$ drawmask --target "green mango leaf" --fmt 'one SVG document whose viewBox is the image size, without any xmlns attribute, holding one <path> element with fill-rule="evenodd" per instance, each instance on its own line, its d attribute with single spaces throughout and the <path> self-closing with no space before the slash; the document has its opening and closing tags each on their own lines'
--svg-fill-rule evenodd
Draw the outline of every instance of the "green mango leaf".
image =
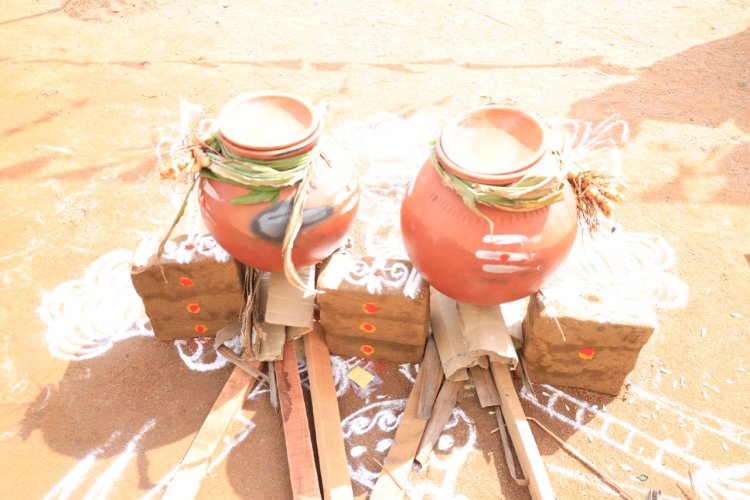
<svg viewBox="0 0 750 500">
<path fill-rule="evenodd" d="M 253 189 L 249 194 L 230 200 L 232 204 L 252 204 L 264 202 L 276 202 L 279 195 L 279 190 L 257 190 Z"/>
</svg>

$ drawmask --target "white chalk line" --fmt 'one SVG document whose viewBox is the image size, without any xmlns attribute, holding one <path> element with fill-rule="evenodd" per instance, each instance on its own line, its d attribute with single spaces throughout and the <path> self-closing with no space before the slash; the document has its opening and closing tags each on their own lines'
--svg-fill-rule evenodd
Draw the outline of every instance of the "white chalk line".
<svg viewBox="0 0 750 500">
<path fill-rule="evenodd" d="M 695 456 L 690 453 L 694 443 L 692 435 L 685 429 L 680 429 L 675 425 L 676 429 L 670 437 L 662 439 L 653 437 L 632 424 L 600 410 L 596 405 L 591 405 L 549 385 L 542 385 L 541 397 L 546 398 L 546 403 L 531 398 L 523 389 L 520 396 L 537 408 L 553 418 L 584 434 L 591 439 L 605 444 L 644 464 L 650 470 L 668 477 L 685 486 L 689 486 L 690 482 L 686 474 L 688 467 L 697 471 L 710 471 L 715 469 L 709 461 Z M 638 387 L 630 387 L 632 391 L 644 400 L 657 401 L 661 404 L 659 418 L 663 419 L 670 413 L 676 422 L 681 419 L 690 423 L 693 431 L 699 433 L 708 432 L 718 439 L 729 441 L 750 451 L 750 443 L 735 437 L 747 435 L 747 430 L 735 424 L 707 414 L 699 413 L 665 399 Z M 646 443 L 656 450 L 654 454 L 648 456 L 643 453 L 643 448 L 635 449 L 634 443 Z M 617 439 L 609 433 L 616 427 L 623 429 L 626 434 L 625 438 Z M 677 435 L 684 433 L 686 444 L 682 447 L 675 444 L 674 439 Z M 675 459 L 681 461 L 684 466 L 680 471 L 671 467 L 677 465 Z M 744 464 L 743 471 L 750 477 L 750 464 Z M 564 405 L 566 413 L 575 412 L 575 418 L 568 417 L 561 409 Z M 589 423 L 584 424 L 584 418 L 589 415 L 595 416 Z M 602 424 L 597 428 L 593 427 L 597 424 Z"/>
</svg>

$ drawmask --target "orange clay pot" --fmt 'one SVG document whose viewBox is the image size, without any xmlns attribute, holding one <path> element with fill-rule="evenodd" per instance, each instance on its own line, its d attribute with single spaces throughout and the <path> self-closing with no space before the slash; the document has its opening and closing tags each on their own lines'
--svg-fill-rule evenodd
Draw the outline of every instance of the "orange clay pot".
<svg viewBox="0 0 750 500">
<path fill-rule="evenodd" d="M 401 227 L 406 250 L 414 265 L 435 289 L 458 301 L 480 305 L 493 305 L 520 299 L 538 291 L 566 257 L 573 245 L 577 232 L 577 215 L 574 194 L 566 182 L 564 200 L 533 211 L 514 212 L 477 204 L 478 209 L 494 222 L 494 232 L 490 232 L 489 224 L 470 210 L 456 192 L 444 185 L 430 158 L 426 161 L 408 187 L 401 209 Z M 443 130 L 435 147 L 436 156 L 445 170 L 465 179 L 492 185 L 509 184 L 522 177 L 524 172 L 547 156 L 544 129 L 538 121 L 521 111 L 499 106 L 487 106 L 469 111 L 453 119 Z"/>
<path fill-rule="evenodd" d="M 283 272 L 283 267 L 281 250 L 284 233 L 291 209 L 296 186 L 282 190 L 277 203 L 264 202 L 249 205 L 231 204 L 232 199 L 245 195 L 250 191 L 246 188 L 202 177 L 200 181 L 200 204 L 204 223 L 217 242 L 232 256 L 248 266 L 271 272 Z M 339 247 L 343 245 L 356 214 L 359 202 L 358 180 L 343 165 L 335 164 L 331 167 L 325 161 L 317 160 L 319 164 L 304 209 L 302 227 L 295 241 L 292 253 L 292 260 L 296 268 L 314 265 L 328 257 Z"/>
<path fill-rule="evenodd" d="M 199 200 L 204 223 L 217 242 L 233 257 L 250 267 L 273 272 L 283 272 L 282 245 L 285 231 L 290 216 L 297 185 L 281 190 L 276 203 L 232 204 L 231 200 L 248 194 L 251 189 L 207 178 L 201 178 Z M 301 148 L 306 151 L 316 147 L 322 125 L 313 108 L 304 100 L 290 94 L 270 92 L 259 92 L 242 96 L 231 101 L 223 108 L 218 120 L 220 136 L 234 153 L 251 159 L 262 160 L 283 158 L 291 150 L 298 154 Z M 344 243 L 357 212 L 359 201 L 358 183 L 343 156 L 333 156 L 337 152 L 330 147 L 323 149 L 331 164 L 320 158 L 314 160 L 315 172 L 304 208 L 301 228 L 294 242 L 292 261 L 296 268 L 311 266 L 325 259 Z"/>
</svg>

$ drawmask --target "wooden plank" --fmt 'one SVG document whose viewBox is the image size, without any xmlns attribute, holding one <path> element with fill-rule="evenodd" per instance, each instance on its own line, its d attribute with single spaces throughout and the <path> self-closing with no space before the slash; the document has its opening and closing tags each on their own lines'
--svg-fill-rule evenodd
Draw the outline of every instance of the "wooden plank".
<svg viewBox="0 0 750 500">
<path fill-rule="evenodd" d="M 415 458 L 424 467 L 428 460 L 429 456 L 445 426 L 449 420 L 456 405 L 459 394 L 463 387 L 463 382 L 458 382 L 446 380 L 441 388 L 434 405 L 433 411 L 425 429 L 417 452 Z"/>
<path fill-rule="evenodd" d="M 528 479 L 530 492 L 533 499 L 555 499 L 554 493 L 534 438 L 515 389 L 511 376 L 509 367 L 505 363 L 491 362 L 491 372 L 502 402 L 502 412 L 506 422 L 508 430 L 525 477 Z"/>
<path fill-rule="evenodd" d="M 214 454 L 224 434 L 235 416 L 240 410 L 250 391 L 258 380 L 238 367 L 235 367 L 219 395 L 181 462 L 175 475 L 170 482 L 162 499 L 171 500 L 182 500 L 195 498 L 200 488 L 201 482 L 209 467 L 211 458 Z M 261 363 L 255 362 L 254 367 L 259 370 Z"/>
<path fill-rule="evenodd" d="M 407 483 L 408 477 L 422 436 L 428 421 L 418 418 L 417 413 L 424 380 L 424 372 L 420 369 L 395 434 L 393 443 L 387 456 L 380 474 L 370 496 L 370 500 L 391 500 L 403 498 L 404 494 L 403 489 Z"/>
<path fill-rule="evenodd" d="M 308 423 L 307 413 L 300 380 L 295 349 L 293 340 L 285 344 L 283 361 L 274 362 L 274 366 L 279 394 L 280 404 L 281 409 L 292 492 L 295 499 L 302 499 L 321 498 L 320 489 L 312 445 L 311 435 Z"/>
<path fill-rule="evenodd" d="M 484 408 L 501 405 L 500 397 L 489 370 L 476 365 L 475 367 L 470 368 L 470 373 L 474 383 L 476 391 L 481 407 Z"/>
<path fill-rule="evenodd" d="M 433 404 L 444 377 L 442 368 L 435 343 L 433 338 L 429 337 L 426 344 L 424 357 L 420 366 L 420 371 L 424 371 L 424 381 L 419 403 L 417 415 L 419 419 L 428 420 L 432 412 Z"/>
<path fill-rule="evenodd" d="M 326 500 L 353 499 L 353 495 L 338 403 L 329 352 L 319 323 L 315 323 L 312 331 L 303 337 L 314 420 L 316 441 L 323 489 L 323 495 Z"/>
</svg>

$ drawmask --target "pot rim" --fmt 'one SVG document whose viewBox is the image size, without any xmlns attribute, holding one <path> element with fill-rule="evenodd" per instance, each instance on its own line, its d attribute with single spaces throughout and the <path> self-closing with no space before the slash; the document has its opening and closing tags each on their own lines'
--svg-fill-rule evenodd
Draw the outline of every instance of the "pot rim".
<svg viewBox="0 0 750 500">
<path fill-rule="evenodd" d="M 313 134 L 303 141 L 288 147 L 282 149 L 266 150 L 252 149 L 240 146 L 229 140 L 225 137 L 221 131 L 217 131 L 217 135 L 227 149 L 233 153 L 246 158 L 267 161 L 287 158 L 310 151 L 316 146 L 324 128 L 321 126 L 313 132 Z"/>
<path fill-rule="evenodd" d="M 442 167 L 463 179 L 491 185 L 509 184 L 521 179 L 527 170 L 538 162 L 546 152 L 547 132 L 542 123 L 535 117 L 515 107 L 500 105 L 486 105 L 470 109 L 452 118 L 442 129 L 435 145 L 435 154 Z M 464 133 L 459 130 L 463 122 L 482 114 L 506 115 L 520 117 L 526 124 L 531 126 L 537 137 L 532 138 L 533 145 L 532 153 L 516 160 L 505 167 L 499 167 L 495 173 L 479 172 L 464 164 L 460 163 L 460 154 L 454 150 L 451 158 L 451 145 L 459 138 L 455 134 Z M 509 134 L 520 142 L 517 136 Z"/>
<path fill-rule="evenodd" d="M 220 111 L 217 120 L 217 129 L 221 134 L 225 141 L 239 148 L 255 151 L 275 151 L 290 148 L 306 141 L 322 128 L 322 120 L 314 105 L 303 97 L 287 92 L 261 90 L 239 95 L 227 102 Z M 269 144 L 266 140 L 253 143 L 237 129 L 237 124 L 231 122 L 236 119 L 237 108 L 242 104 L 251 101 L 279 101 L 283 103 L 280 108 L 293 114 L 292 115 L 304 129 L 299 135 L 292 139 L 288 138 L 276 144 Z M 301 112 L 299 116 L 292 113 L 293 109 Z"/>
</svg>

